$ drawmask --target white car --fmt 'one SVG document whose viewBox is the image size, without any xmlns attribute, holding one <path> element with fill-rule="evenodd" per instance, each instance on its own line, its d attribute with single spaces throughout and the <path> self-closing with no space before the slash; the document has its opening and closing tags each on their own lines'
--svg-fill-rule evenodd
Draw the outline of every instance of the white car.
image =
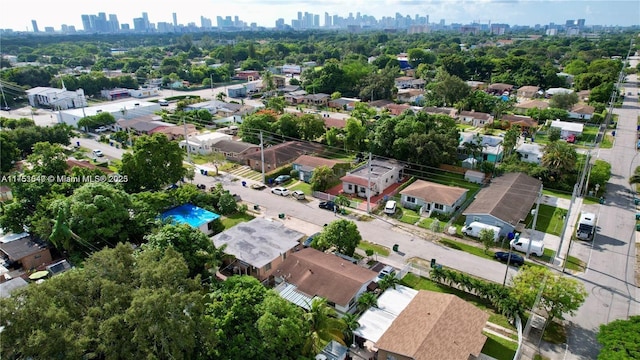
<svg viewBox="0 0 640 360">
<path fill-rule="evenodd" d="M 283 187 L 276 187 L 271 190 L 271 192 L 274 194 L 284 196 L 289 196 L 290 193 L 288 189 Z"/>
<path fill-rule="evenodd" d="M 387 265 L 380 271 L 378 275 L 373 281 L 377 283 L 386 276 L 392 274 L 396 273 L 395 272 L 393 267 Z"/>
<path fill-rule="evenodd" d="M 395 214 L 397 205 L 396 201 L 392 200 L 388 200 L 390 201 L 387 201 L 384 209 L 384 213 L 389 214 Z"/>
<path fill-rule="evenodd" d="M 97 128 L 93 131 L 97 133 L 105 132 L 109 130 L 108 128 L 104 126 L 101 126 Z"/>
<path fill-rule="evenodd" d="M 98 149 L 94 149 L 96 150 L 93 150 L 93 155 L 97 157 L 103 157 L 104 155 L 102 151 Z"/>
</svg>

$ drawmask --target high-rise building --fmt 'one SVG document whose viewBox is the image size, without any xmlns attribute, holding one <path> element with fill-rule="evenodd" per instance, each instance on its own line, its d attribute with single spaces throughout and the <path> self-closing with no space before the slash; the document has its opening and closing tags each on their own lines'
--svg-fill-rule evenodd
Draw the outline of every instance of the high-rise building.
<svg viewBox="0 0 640 360">
<path fill-rule="evenodd" d="M 324 17 L 324 26 L 327 27 L 331 27 L 332 25 L 331 17 L 328 12 L 325 12 Z"/>
<path fill-rule="evenodd" d="M 207 18 L 206 18 L 203 16 L 201 16 L 201 28 L 205 29 L 209 29 L 212 27 L 212 23 L 211 19 Z"/>
<path fill-rule="evenodd" d="M 109 27 L 109 32 L 115 33 L 119 31 L 120 27 L 120 25 L 116 14 L 109 14 L 109 21 L 108 19 Z"/>
<path fill-rule="evenodd" d="M 32 22 L 33 31 L 34 33 L 38 33 L 39 31 L 37 23 L 37 21 L 35 20 L 30 21 Z"/>
<path fill-rule="evenodd" d="M 284 29 L 285 25 L 285 20 L 282 18 L 280 18 L 276 20 L 275 25 L 276 28 L 281 30 Z"/>
<path fill-rule="evenodd" d="M 146 31 L 146 23 L 145 19 L 141 17 L 142 18 L 134 18 L 133 21 L 133 25 L 134 31 L 138 32 L 142 32 Z"/>
<path fill-rule="evenodd" d="M 81 17 L 82 22 L 84 31 L 86 32 L 90 32 L 92 31 L 90 19 L 90 16 L 88 15 L 82 14 Z"/>
<path fill-rule="evenodd" d="M 578 19 L 577 22 L 577 26 L 581 28 L 583 28 L 585 25 L 585 19 Z"/>
<path fill-rule="evenodd" d="M 173 21 L 173 26 L 176 27 L 178 26 L 177 21 L 177 13 L 173 12 L 175 13 L 172 13 Z"/>
</svg>

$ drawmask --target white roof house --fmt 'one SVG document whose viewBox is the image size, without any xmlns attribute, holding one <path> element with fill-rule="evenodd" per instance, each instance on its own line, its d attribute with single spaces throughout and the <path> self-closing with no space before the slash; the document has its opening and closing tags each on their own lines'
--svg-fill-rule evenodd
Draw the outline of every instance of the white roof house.
<svg viewBox="0 0 640 360">
<path fill-rule="evenodd" d="M 25 91 L 30 105 L 34 107 L 49 107 L 56 110 L 62 110 L 72 108 L 78 108 L 87 106 L 87 103 L 83 89 L 79 89 L 75 91 L 70 91 L 65 88 L 36 87 Z"/>
<path fill-rule="evenodd" d="M 574 92 L 572 89 L 562 88 L 551 88 L 547 90 L 546 89 L 546 94 L 551 96 L 559 94 L 570 94 Z"/>
<path fill-rule="evenodd" d="M 525 162 L 531 163 L 540 164 L 542 159 L 543 153 L 543 149 L 539 144 L 535 143 L 522 143 L 516 148 L 516 152 L 521 155 L 521 160 Z"/>
<path fill-rule="evenodd" d="M 100 105 L 66 110 L 62 110 L 58 112 L 58 123 L 65 123 L 76 128 L 79 120 L 84 117 L 89 116 L 93 116 L 103 112 L 107 112 L 114 116 L 115 119 L 131 119 L 147 115 L 152 115 L 156 112 L 161 110 L 160 105 L 156 103 L 138 100 L 132 100 L 128 101 L 108 103 Z"/>
<path fill-rule="evenodd" d="M 181 148 L 186 148 L 188 142 L 189 151 L 201 154 L 210 154 L 213 150 L 213 145 L 220 141 L 225 140 L 232 140 L 233 136 L 219 132 L 207 132 L 209 133 L 196 134 L 188 135 L 187 140 L 183 140 L 178 143 Z"/>
<path fill-rule="evenodd" d="M 557 120 L 551 121 L 550 128 L 559 128 L 561 131 L 561 138 L 566 139 L 569 135 L 573 134 L 574 136 L 578 136 L 582 135 L 584 128 L 584 124 L 575 122 L 567 122 Z"/>
<path fill-rule="evenodd" d="M 398 316 L 408 305 L 411 301 L 418 293 L 418 291 L 398 284 L 395 289 L 389 288 L 378 298 L 377 307 L 373 307 L 365 311 L 358 320 L 360 326 L 354 331 L 354 335 L 370 341 L 376 343 L 389 328 L 393 322 Z"/>
</svg>

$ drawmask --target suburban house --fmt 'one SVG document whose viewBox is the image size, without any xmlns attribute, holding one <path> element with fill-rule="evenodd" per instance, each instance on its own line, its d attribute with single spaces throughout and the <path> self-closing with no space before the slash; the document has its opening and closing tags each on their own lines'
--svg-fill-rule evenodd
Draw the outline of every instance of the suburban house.
<svg viewBox="0 0 640 360">
<path fill-rule="evenodd" d="M 379 100 L 376 100 L 369 102 L 369 106 L 372 108 L 376 109 L 378 111 L 382 111 L 387 105 L 391 104 L 395 104 L 396 103 L 392 101 L 387 99 L 383 99 Z"/>
<path fill-rule="evenodd" d="M 71 159 L 71 158 L 66 160 L 67 168 L 72 169 L 75 167 L 83 168 L 87 169 L 94 170 L 96 169 L 108 174 L 113 173 L 113 171 L 105 167 L 99 167 L 92 163 L 87 160 L 81 160 Z"/>
<path fill-rule="evenodd" d="M 256 109 L 249 105 L 245 105 L 233 103 L 229 103 L 217 100 L 212 100 L 210 101 L 187 105 L 184 109 L 184 111 L 188 111 L 201 110 L 203 109 L 208 111 L 212 114 L 226 117 L 236 115 L 244 115 L 252 112 Z"/>
<path fill-rule="evenodd" d="M 275 281 L 277 285 L 275 289 L 282 297 L 295 304 L 309 310 L 311 303 L 315 297 L 325 298 L 338 312 L 343 314 L 355 311 L 358 298 L 367 290 L 367 286 L 377 277 L 378 273 L 369 269 L 356 265 L 333 254 L 329 254 L 310 247 L 293 253 L 281 263 L 273 274 Z"/>
<path fill-rule="evenodd" d="M 305 97 L 308 93 L 304 90 L 296 90 L 298 91 L 294 91 L 284 94 L 285 102 L 291 105 L 303 104 L 305 101 Z"/>
<path fill-rule="evenodd" d="M 190 135 L 198 132 L 194 124 L 188 124 L 180 126 L 165 127 L 152 130 L 155 133 L 161 133 L 166 135 L 169 140 L 184 139 L 185 134 Z"/>
<path fill-rule="evenodd" d="M 385 160 L 374 160 L 354 170 L 347 173 L 347 175 L 341 178 L 344 193 L 349 194 L 355 194 L 360 197 L 374 196 L 378 195 L 391 185 L 402 180 L 403 172 L 402 173 L 403 166 L 395 161 Z M 369 191 L 366 190 L 369 185 Z"/>
<path fill-rule="evenodd" d="M 531 134 L 533 129 L 537 128 L 538 124 L 537 120 L 534 119 L 528 116 L 514 115 L 506 114 L 501 116 L 500 120 L 509 122 L 511 126 L 519 125 L 523 133 L 526 132 Z"/>
<path fill-rule="evenodd" d="M 531 99 L 535 97 L 541 95 L 539 94 L 540 88 L 537 86 L 524 86 L 517 89 L 516 93 L 518 98 L 526 98 Z"/>
<path fill-rule="evenodd" d="M 453 212 L 463 204 L 466 199 L 468 190 L 463 188 L 444 185 L 422 180 L 417 180 L 401 191 L 400 190 L 402 207 L 413 209 L 421 209 L 421 213 L 425 212 L 427 217 L 431 216 L 432 212 L 449 214 Z"/>
<path fill-rule="evenodd" d="M 266 173 L 285 165 L 288 165 L 301 155 L 321 153 L 323 151 L 323 147 L 319 144 L 294 141 L 285 142 L 285 143 L 269 146 L 263 150 L 264 156 L 264 169 Z M 262 156 L 260 152 L 255 152 L 253 153 L 247 154 L 246 159 L 248 166 L 255 170 L 260 171 L 262 170 Z"/>
<path fill-rule="evenodd" d="M 534 143 L 522 143 L 517 146 L 515 150 L 520 156 L 520 160 L 529 163 L 540 164 L 544 153 L 543 149 L 540 144 Z"/>
<path fill-rule="evenodd" d="M 218 132 L 207 132 L 209 133 L 195 134 L 187 135 L 187 139 L 182 140 L 179 142 L 179 146 L 184 149 L 188 146 L 188 151 L 192 153 L 205 154 L 210 154 L 213 150 L 213 145 L 219 141 L 224 140 L 232 140 L 232 136 Z"/>
<path fill-rule="evenodd" d="M 411 105 L 405 104 L 397 104 L 393 103 L 395 104 L 389 104 L 384 107 L 385 109 L 389 111 L 390 114 L 394 116 L 398 116 L 402 114 L 404 111 L 412 109 Z"/>
<path fill-rule="evenodd" d="M 213 234 L 214 229 L 213 224 L 214 221 L 220 218 L 220 215 L 214 213 L 191 204 L 184 204 L 166 211 L 159 216 L 164 221 L 169 221 L 176 224 L 186 224 L 203 232 L 204 234 L 209 235 Z"/>
<path fill-rule="evenodd" d="M 570 94 L 574 92 L 574 90 L 566 88 L 551 88 L 545 91 L 545 96 L 547 97 L 551 97 L 558 94 Z"/>
<path fill-rule="evenodd" d="M 521 113 L 525 113 L 528 109 L 536 108 L 541 110 L 549 108 L 549 104 L 547 101 L 539 100 L 528 100 L 530 101 L 526 101 L 514 105 L 514 110 Z"/>
<path fill-rule="evenodd" d="M 234 80 L 243 80 L 252 81 L 260 79 L 260 76 L 259 71 L 253 70 L 238 70 L 240 71 L 236 71 L 234 76 L 233 77 Z"/>
<path fill-rule="evenodd" d="M 493 116 L 490 114 L 481 112 L 469 111 L 461 111 L 457 118 L 460 123 L 474 126 L 475 127 L 482 127 L 493 122 Z"/>
<path fill-rule="evenodd" d="M 455 119 L 457 115 L 457 111 L 455 108 L 441 107 L 425 107 L 421 110 L 424 112 L 431 115 L 446 115 L 450 117 Z"/>
<path fill-rule="evenodd" d="M 480 190 L 475 199 L 463 213 L 466 218 L 464 223 L 468 225 L 472 222 L 480 222 L 488 225 L 501 227 L 500 236 L 505 236 L 509 233 L 513 233 L 521 222 L 525 220 L 534 204 L 541 189 L 541 181 L 522 173 L 509 173 L 493 179 L 492 178 L 490 185 Z"/>
<path fill-rule="evenodd" d="M 591 91 L 589 90 L 583 90 L 578 92 L 578 96 L 580 101 L 588 102 L 590 95 Z"/>
<path fill-rule="evenodd" d="M 502 83 L 495 83 L 488 86 L 486 91 L 491 94 L 500 96 L 501 95 L 510 95 L 513 90 L 514 86 L 514 85 Z"/>
<path fill-rule="evenodd" d="M 377 359 L 429 360 L 465 360 L 474 359 L 479 356 L 486 340 L 482 332 L 489 317 L 489 314 L 454 295 L 421 290 L 414 290 L 401 285 L 388 289 L 378 298 L 378 305 L 367 310 L 358 320 L 360 326 L 354 332 L 357 351 L 364 349 L 367 355 L 377 352 Z"/>
<path fill-rule="evenodd" d="M 335 109 L 342 110 L 350 111 L 354 109 L 356 103 L 361 102 L 361 100 L 360 99 L 352 98 L 348 98 L 342 97 L 338 99 L 333 99 L 328 101 L 328 106 Z"/>
<path fill-rule="evenodd" d="M 132 119 L 148 115 L 153 116 L 157 112 L 161 110 L 161 106 L 158 103 L 139 100 L 132 100 L 116 102 L 111 102 L 95 106 L 63 110 L 58 112 L 58 122 L 67 124 L 73 127 L 77 127 L 78 121 L 82 118 L 89 116 L 94 116 L 103 112 L 108 112 L 116 119 Z"/>
<path fill-rule="evenodd" d="M 313 171 L 320 166 L 326 166 L 333 171 L 336 177 L 340 177 L 346 174 L 347 170 L 350 168 L 350 164 L 337 160 L 327 159 L 309 155 L 302 155 L 293 161 L 293 170 L 298 171 L 300 180 L 309 183 L 313 175 Z"/>
<path fill-rule="evenodd" d="M 326 129 L 335 128 L 343 129 L 346 125 L 346 120 L 344 119 L 340 119 L 327 116 L 323 116 L 322 120 L 324 121 L 325 127 Z"/>
<path fill-rule="evenodd" d="M 478 160 L 496 163 L 502 160 L 503 154 L 503 145 L 502 147 L 503 138 L 497 136 L 485 135 L 480 136 L 478 133 L 466 132 L 460 132 L 460 141 L 458 149 L 459 154 L 461 154 L 461 158 L 465 158 L 472 157 L 472 154 L 468 154 L 464 144 L 467 143 L 472 143 L 479 144 L 481 148 L 481 155 L 475 159 Z"/>
<path fill-rule="evenodd" d="M 242 98 L 247 96 L 247 89 L 245 86 L 241 85 L 235 85 L 227 87 L 227 95 L 232 98 Z"/>
<path fill-rule="evenodd" d="M 406 103 L 415 103 L 420 101 L 424 99 L 425 90 L 420 89 L 402 89 L 404 90 L 399 90 L 396 96 L 398 101 Z"/>
<path fill-rule="evenodd" d="M 87 101 L 83 89 L 79 89 L 75 91 L 68 91 L 66 88 L 36 87 L 25 91 L 30 106 L 35 107 L 44 107 L 56 110 L 63 110 L 75 108 L 82 108 L 87 106 Z"/>
<path fill-rule="evenodd" d="M 27 233 L 21 233 L 19 234 L 10 234 L 3 236 L 0 240 L 0 254 L 11 262 L 20 264 L 24 270 L 36 268 L 41 265 L 48 264 L 53 260 L 48 246 L 44 243 L 33 238 Z"/>
<path fill-rule="evenodd" d="M 560 129 L 561 133 L 561 139 L 567 139 L 571 135 L 576 137 L 580 137 L 584 130 L 584 124 L 580 123 L 572 122 L 567 122 L 556 120 L 550 122 L 550 128 L 556 128 Z"/>
<path fill-rule="evenodd" d="M 216 249 L 226 245 L 224 249 L 225 254 L 230 255 L 223 262 L 220 272 L 222 276 L 241 274 L 253 276 L 262 281 L 267 280 L 283 262 L 301 246 L 300 241 L 306 236 L 302 233 L 288 228 L 279 222 L 259 217 L 247 222 L 240 223 L 212 237 Z"/>
<path fill-rule="evenodd" d="M 592 118 L 595 111 L 595 107 L 589 105 L 583 104 L 575 104 L 569 111 L 569 118 L 583 120 L 587 121 Z"/>
<path fill-rule="evenodd" d="M 150 135 L 164 128 L 171 127 L 176 127 L 176 125 L 158 120 L 152 120 L 160 117 L 152 115 L 146 115 L 146 116 L 133 119 L 121 119 L 117 120 L 113 127 L 117 131 L 123 130 L 126 131 L 130 131 L 137 135 Z M 184 133 L 184 128 L 181 127 L 183 131 Z"/>
<path fill-rule="evenodd" d="M 396 88 L 401 89 L 421 89 L 425 87 L 426 81 L 423 79 L 415 78 L 411 76 L 402 76 L 395 79 L 394 83 Z"/>
<path fill-rule="evenodd" d="M 323 107 L 327 106 L 330 99 L 330 95 L 321 93 L 317 94 L 310 94 L 306 95 L 304 99 L 304 103 L 311 106 L 319 107 Z"/>
<path fill-rule="evenodd" d="M 221 140 L 211 145 L 212 152 L 215 152 L 223 154 L 227 160 L 243 163 L 246 158 L 246 155 L 256 152 L 260 152 L 260 147 L 254 144 L 240 141 L 228 140 Z"/>
</svg>

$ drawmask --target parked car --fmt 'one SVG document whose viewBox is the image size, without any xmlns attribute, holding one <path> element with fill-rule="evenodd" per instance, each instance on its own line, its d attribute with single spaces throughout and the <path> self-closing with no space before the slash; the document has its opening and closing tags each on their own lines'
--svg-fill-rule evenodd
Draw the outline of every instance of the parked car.
<svg viewBox="0 0 640 360">
<path fill-rule="evenodd" d="M 3 106 L 2 108 L 1 106 L 1 110 L 6 111 L 11 111 L 11 108 L 7 106 Z"/>
<path fill-rule="evenodd" d="M 250 188 L 256 190 L 262 190 L 266 188 L 266 185 L 259 183 L 255 183 L 251 185 L 250 184 Z"/>
<path fill-rule="evenodd" d="M 303 247 L 308 248 L 306 247 L 310 247 L 315 237 L 317 237 L 320 233 L 318 232 L 308 237 L 303 243 Z"/>
<path fill-rule="evenodd" d="M 158 104 L 161 106 L 168 106 L 169 104 L 169 102 L 168 101 L 164 99 L 160 99 L 159 101 L 158 99 Z"/>
<path fill-rule="evenodd" d="M 494 257 L 498 260 L 502 262 L 508 263 L 515 266 L 522 266 L 524 263 L 524 259 L 521 255 L 513 253 L 505 252 L 495 252 Z M 510 256 L 510 261 L 509 259 Z"/>
<path fill-rule="evenodd" d="M 392 200 L 390 200 L 386 202 L 384 210 L 384 213 L 392 215 L 393 214 L 395 214 L 397 205 L 396 201 Z"/>
<path fill-rule="evenodd" d="M 298 200 L 303 200 L 305 199 L 305 195 L 303 191 L 300 190 L 296 190 L 291 193 L 292 197 Z"/>
<path fill-rule="evenodd" d="M 570 134 L 567 138 L 566 141 L 569 143 L 575 143 L 576 141 L 576 136 L 574 134 Z"/>
<path fill-rule="evenodd" d="M 279 175 L 279 176 L 275 178 L 274 183 L 276 184 L 280 184 L 284 183 L 292 178 L 288 175 Z"/>
<path fill-rule="evenodd" d="M 282 196 L 288 196 L 290 193 L 288 189 L 283 187 L 276 187 L 271 190 L 271 192 L 274 194 Z"/>
<path fill-rule="evenodd" d="M 319 203 L 319 208 L 320 208 L 332 211 L 339 211 L 339 206 L 332 201 L 324 201 Z"/>
<path fill-rule="evenodd" d="M 103 157 L 104 155 L 102 151 L 98 149 L 94 149 L 96 150 L 93 150 L 93 155 L 97 157 Z"/>
<path fill-rule="evenodd" d="M 96 133 L 98 133 L 105 132 L 109 130 L 108 128 L 104 126 L 101 126 L 94 129 L 95 134 Z"/>
<path fill-rule="evenodd" d="M 391 266 L 387 265 L 380 271 L 378 275 L 374 280 L 374 282 L 378 282 L 386 276 L 395 273 L 394 268 Z"/>
</svg>

